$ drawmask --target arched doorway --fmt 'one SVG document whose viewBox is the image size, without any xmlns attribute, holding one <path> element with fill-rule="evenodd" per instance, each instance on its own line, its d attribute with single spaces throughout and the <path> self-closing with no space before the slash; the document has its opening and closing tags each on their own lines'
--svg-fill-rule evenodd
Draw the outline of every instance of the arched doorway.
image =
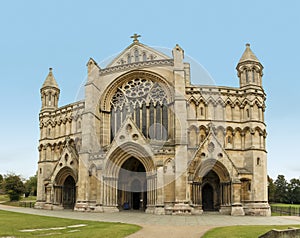
<svg viewBox="0 0 300 238">
<path fill-rule="evenodd" d="M 205 211 L 212 211 L 219 210 L 220 208 L 220 200 L 221 202 L 220 193 L 220 180 L 218 175 L 212 170 L 211 170 L 203 177 L 202 182 L 203 184 L 201 193 L 202 195 L 202 209 Z"/>
<path fill-rule="evenodd" d="M 133 157 L 131 157 L 125 161 L 121 167 L 119 174 L 118 181 L 118 206 L 120 210 L 145 210 L 147 203 L 147 192 L 146 173 L 144 165 L 137 159 Z"/>
<path fill-rule="evenodd" d="M 65 180 L 63 184 L 63 195 L 62 199 L 63 207 L 66 209 L 73 209 L 75 204 L 76 198 L 76 188 L 75 181 L 73 177 L 69 175 Z"/>
</svg>

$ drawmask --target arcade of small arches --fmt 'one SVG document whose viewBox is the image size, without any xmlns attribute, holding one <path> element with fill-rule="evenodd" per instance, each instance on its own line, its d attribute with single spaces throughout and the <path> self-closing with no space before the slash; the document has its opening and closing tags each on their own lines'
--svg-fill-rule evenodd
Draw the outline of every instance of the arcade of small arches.
<svg viewBox="0 0 300 238">
<path fill-rule="evenodd" d="M 226 99 L 225 101 L 220 97 L 216 99 L 212 97 L 205 99 L 201 96 L 198 100 L 193 96 L 188 99 L 187 110 L 188 108 L 188 120 L 202 119 L 203 120 L 217 120 L 229 122 L 240 122 L 255 121 L 259 122 L 264 121 L 264 117 L 265 105 L 257 100 L 251 101 L 245 98 L 242 102 L 237 99 L 234 102 L 230 99 Z"/>
<path fill-rule="evenodd" d="M 51 155 L 52 160 L 55 161 L 60 160 L 58 159 L 62 157 L 63 151 L 67 144 L 71 147 L 75 149 L 74 150 L 77 154 L 79 150 L 80 152 L 81 144 L 81 139 L 79 138 L 71 139 L 73 138 L 64 138 L 63 140 L 53 143 L 40 144 L 38 148 L 38 149 L 40 153 L 40 161 L 43 161 L 47 159 L 47 156 Z"/>
<path fill-rule="evenodd" d="M 50 90 L 45 90 L 41 95 L 42 103 L 45 105 L 50 106 L 54 106 L 58 103 L 59 95 L 59 89 L 57 92 L 53 92 L 50 88 Z"/>
<path fill-rule="evenodd" d="M 241 79 L 241 81 L 243 81 L 248 84 L 254 83 L 252 84 L 257 84 L 261 85 L 262 82 L 261 81 L 263 75 L 261 67 L 257 64 L 252 65 L 252 64 L 248 65 L 245 65 L 238 70 L 238 77 L 242 78 Z"/>
<path fill-rule="evenodd" d="M 222 146 L 227 149 L 238 149 L 242 150 L 248 148 L 265 149 L 265 139 L 267 134 L 265 129 L 264 131 L 259 127 L 252 128 L 248 127 L 243 128 L 237 127 L 234 129 L 229 126 L 225 128 L 221 126 L 217 127 L 218 128 L 213 128 L 214 132 Z M 202 126 L 191 125 L 188 129 L 188 148 L 197 148 L 204 140 L 208 134 L 209 128 Z"/>
<path fill-rule="evenodd" d="M 117 63 L 117 64 L 122 65 L 126 64 L 130 64 L 134 62 L 138 62 L 143 61 L 143 62 L 147 61 L 151 61 L 156 59 L 158 57 L 154 54 L 152 54 L 150 53 L 145 51 L 141 51 L 137 48 L 135 48 L 131 50 L 133 51 L 127 53 L 126 56 L 126 57 L 120 59 Z"/>
<path fill-rule="evenodd" d="M 82 112 L 83 107 L 84 103 L 80 102 L 63 107 L 55 113 L 52 118 L 48 118 L 44 112 L 41 113 L 40 128 L 40 138 L 56 138 L 63 137 L 72 133 L 76 134 L 81 132 Z"/>
<path fill-rule="evenodd" d="M 48 120 L 47 122 L 43 123 L 40 124 L 40 132 L 42 137 L 51 138 L 63 137 L 64 135 L 68 134 L 72 131 L 76 131 L 74 132 L 79 133 L 81 132 L 81 118 L 76 118 L 76 120 L 75 120 L 71 117 L 67 117 L 69 118 L 60 119 L 56 121 Z"/>
</svg>

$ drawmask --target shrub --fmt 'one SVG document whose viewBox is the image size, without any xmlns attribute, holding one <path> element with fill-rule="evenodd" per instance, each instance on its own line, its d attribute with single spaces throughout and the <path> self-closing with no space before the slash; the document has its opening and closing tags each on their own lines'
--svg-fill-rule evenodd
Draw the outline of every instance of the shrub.
<svg viewBox="0 0 300 238">
<path fill-rule="evenodd" d="M 10 201 L 19 201 L 22 194 L 24 193 L 25 189 L 25 188 L 20 176 L 18 175 L 13 174 L 10 174 L 6 175 L 3 181 L 3 185 L 2 185 L 4 190 L 9 197 Z"/>
</svg>

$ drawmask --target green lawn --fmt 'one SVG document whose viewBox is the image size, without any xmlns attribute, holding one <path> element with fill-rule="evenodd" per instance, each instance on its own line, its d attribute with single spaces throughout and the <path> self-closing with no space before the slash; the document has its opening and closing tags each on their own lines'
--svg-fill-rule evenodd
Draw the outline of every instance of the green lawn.
<svg viewBox="0 0 300 238">
<path fill-rule="evenodd" d="M 270 206 L 283 207 L 287 207 L 300 208 L 300 204 L 289 204 L 277 203 L 273 203 L 271 204 L 270 205 Z"/>
<path fill-rule="evenodd" d="M 27 204 L 25 205 L 29 206 L 29 202 L 32 202 L 32 207 L 33 205 L 34 204 L 36 200 L 36 196 L 31 196 L 24 198 L 26 197 L 21 197 L 21 200 L 19 201 L 9 201 L 9 199 L 8 195 L 0 195 L 0 202 L 5 205 L 14 206 L 21 206 L 19 205 L 24 206 L 25 204 L 23 203 L 22 205 L 22 202 L 27 202 Z"/>
<path fill-rule="evenodd" d="M 272 213 L 272 216 L 282 216 L 282 215 L 286 216 L 291 215 L 299 216 L 300 214 L 300 204 L 291 204 L 273 203 L 275 204 L 270 204 Z"/>
<path fill-rule="evenodd" d="M 263 234 L 264 234 L 272 229 L 286 229 L 290 227 L 296 227 L 300 228 L 300 225 L 294 226 L 296 225 L 286 226 L 277 226 L 273 225 L 275 226 L 237 226 L 221 227 L 215 228 L 206 232 L 204 236 L 201 237 L 204 238 L 221 238 L 219 237 L 226 238 L 249 238 L 258 237 Z"/>
<path fill-rule="evenodd" d="M 12 212 L 2 211 L 0 209 L 0 237 L 6 236 L 25 237 L 39 236 L 44 237 L 98 237 L 113 238 L 124 237 L 137 231 L 141 228 L 136 225 L 125 224 L 121 223 L 114 223 L 104 222 L 88 221 L 76 220 L 42 216 L 24 214 Z M 22 230 L 27 230 L 30 229 L 44 229 L 44 230 L 25 232 L 20 231 Z M 86 226 L 72 227 L 66 227 L 68 226 L 81 225 L 83 224 Z M 45 228 L 55 228 L 50 230 L 45 230 Z M 63 229 L 56 229 L 58 228 L 65 228 Z"/>
<path fill-rule="evenodd" d="M 0 195 L 0 202 L 6 201 L 10 200 L 9 199 L 8 195 Z"/>
</svg>

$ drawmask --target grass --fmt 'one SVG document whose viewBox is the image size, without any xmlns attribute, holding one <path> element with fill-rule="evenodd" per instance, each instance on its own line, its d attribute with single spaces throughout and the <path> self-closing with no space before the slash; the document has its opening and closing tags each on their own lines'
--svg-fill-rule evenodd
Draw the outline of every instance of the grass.
<svg viewBox="0 0 300 238">
<path fill-rule="evenodd" d="M 20 206 L 20 202 L 29 202 L 27 203 L 31 202 L 34 203 L 36 200 L 36 196 L 23 197 L 22 196 L 20 201 L 9 201 L 9 199 L 8 195 L 0 195 L 0 202 L 5 205 L 14 206 Z"/>
<path fill-rule="evenodd" d="M 273 203 L 275 204 L 270 204 L 272 213 L 272 216 L 282 216 L 282 215 L 286 216 L 293 215 L 299 216 L 300 214 L 300 204 L 291 204 Z"/>
<path fill-rule="evenodd" d="M 269 205 L 272 205 L 270 206 L 283 207 L 287 207 L 300 208 L 300 204 L 289 204 L 277 203 L 273 203 Z"/>
<path fill-rule="evenodd" d="M 102 222 L 90 221 L 67 219 L 51 217 L 23 214 L 14 212 L 2 211 L 0 209 L 0 237 L 8 236 L 23 237 L 41 236 L 52 237 L 88 237 L 122 238 L 137 231 L 141 228 L 136 225 L 134 225 L 119 223 Z M 22 232 L 19 230 L 31 229 L 35 229 L 54 228 L 72 226 L 80 224 L 85 224 L 86 226 L 74 228 L 69 228 L 57 230 L 45 230 L 26 232 Z"/>
<path fill-rule="evenodd" d="M 9 201 L 9 199 L 8 195 L 0 195 L 0 202 Z"/>
<path fill-rule="evenodd" d="M 221 227 L 215 228 L 206 232 L 202 238 L 220 238 L 218 237 L 227 238 L 248 238 L 259 237 L 259 236 L 264 234 L 272 229 L 286 229 L 290 227 L 296 227 L 300 228 L 300 225 L 282 226 L 275 225 L 273 226 L 255 225 L 257 226 L 235 226 Z"/>
</svg>

